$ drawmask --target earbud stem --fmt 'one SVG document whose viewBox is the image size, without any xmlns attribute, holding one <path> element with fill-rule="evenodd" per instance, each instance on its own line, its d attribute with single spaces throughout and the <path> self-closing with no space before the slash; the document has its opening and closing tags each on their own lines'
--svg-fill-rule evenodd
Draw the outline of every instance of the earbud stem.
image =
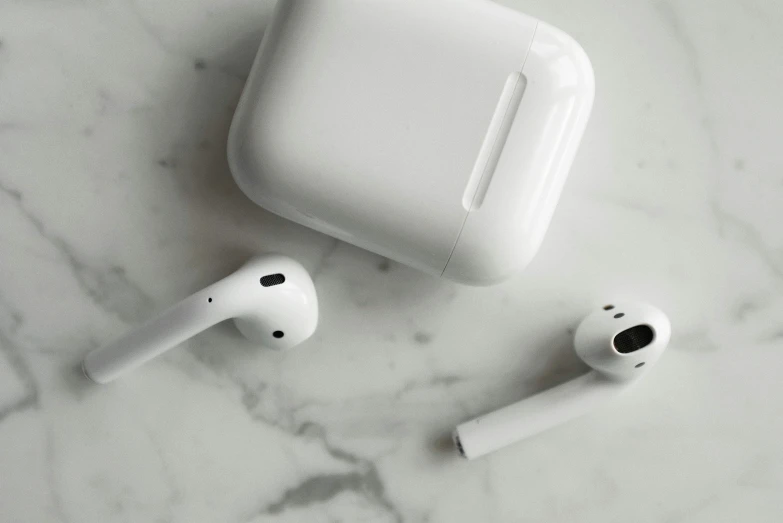
<svg viewBox="0 0 783 523">
<path fill-rule="evenodd" d="M 204 330 L 232 316 L 232 311 L 227 308 L 225 292 L 221 293 L 225 279 L 181 301 L 112 343 L 89 353 L 82 364 L 85 375 L 97 383 L 104 384 L 110 382 L 127 372 L 136 368 L 151 359 L 174 347 Z"/>
<path fill-rule="evenodd" d="M 462 424 L 458 426 L 454 433 L 455 443 L 463 456 L 469 459 L 477 458 L 584 414 L 599 404 L 622 392 L 631 382 L 617 381 L 596 371 L 591 372 L 496 411 Z"/>
</svg>

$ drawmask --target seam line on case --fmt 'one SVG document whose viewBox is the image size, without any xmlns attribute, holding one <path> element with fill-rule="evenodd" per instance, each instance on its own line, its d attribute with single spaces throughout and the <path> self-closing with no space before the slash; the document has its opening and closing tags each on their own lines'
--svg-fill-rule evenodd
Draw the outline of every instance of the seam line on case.
<svg viewBox="0 0 783 523">
<path fill-rule="evenodd" d="M 446 271 L 455 251 L 465 227 L 471 211 L 467 210 L 464 219 L 453 245 L 448 258 L 440 275 L 442 278 Z M 522 72 L 527 61 L 540 23 L 537 20 L 535 28 L 526 52 L 524 56 L 524 59 L 520 67 L 519 72 Z M 475 193 L 473 197 L 475 200 Z"/>
</svg>

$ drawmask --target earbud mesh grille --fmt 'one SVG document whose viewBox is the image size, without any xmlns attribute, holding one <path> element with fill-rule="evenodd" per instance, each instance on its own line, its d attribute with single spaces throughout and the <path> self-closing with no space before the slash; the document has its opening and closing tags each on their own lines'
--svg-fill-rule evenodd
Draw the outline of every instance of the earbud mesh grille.
<svg viewBox="0 0 783 523">
<path fill-rule="evenodd" d="M 267 275 L 260 279 L 261 286 L 267 287 L 279 285 L 285 282 L 285 275 L 279 273 L 275 274 Z"/>
<path fill-rule="evenodd" d="M 625 354 L 634 352 L 647 346 L 654 340 L 654 332 L 652 328 L 647 325 L 637 325 L 619 333 L 614 337 L 613 344 L 616 350 L 620 353 Z"/>
</svg>

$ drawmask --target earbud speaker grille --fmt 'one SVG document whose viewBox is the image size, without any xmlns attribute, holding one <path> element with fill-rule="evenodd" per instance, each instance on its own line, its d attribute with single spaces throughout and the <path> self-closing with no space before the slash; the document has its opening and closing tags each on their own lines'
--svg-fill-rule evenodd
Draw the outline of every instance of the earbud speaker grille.
<svg viewBox="0 0 783 523">
<path fill-rule="evenodd" d="M 634 352 L 648 346 L 653 340 L 655 336 L 652 328 L 647 325 L 637 325 L 619 333 L 614 337 L 613 344 L 615 348 L 619 353 L 626 354 Z"/>
<path fill-rule="evenodd" d="M 285 282 L 285 275 L 278 273 L 276 274 L 266 275 L 260 279 L 260 282 L 263 287 L 267 287 L 279 285 Z"/>
</svg>

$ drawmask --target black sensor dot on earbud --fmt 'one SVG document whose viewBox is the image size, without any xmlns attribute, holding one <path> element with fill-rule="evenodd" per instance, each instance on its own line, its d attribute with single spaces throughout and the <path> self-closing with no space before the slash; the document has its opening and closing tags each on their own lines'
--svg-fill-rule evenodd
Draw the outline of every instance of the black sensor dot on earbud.
<svg viewBox="0 0 783 523">
<path fill-rule="evenodd" d="M 284 332 L 279 330 L 273 332 L 273 337 L 279 339 L 284 337 Z"/>
<path fill-rule="evenodd" d="M 614 305 L 605 305 L 603 308 L 603 309 L 608 311 L 614 309 Z"/>
<path fill-rule="evenodd" d="M 623 317 L 625 314 L 623 313 L 619 313 L 614 315 L 614 318 L 618 318 L 618 319 Z"/>
</svg>

